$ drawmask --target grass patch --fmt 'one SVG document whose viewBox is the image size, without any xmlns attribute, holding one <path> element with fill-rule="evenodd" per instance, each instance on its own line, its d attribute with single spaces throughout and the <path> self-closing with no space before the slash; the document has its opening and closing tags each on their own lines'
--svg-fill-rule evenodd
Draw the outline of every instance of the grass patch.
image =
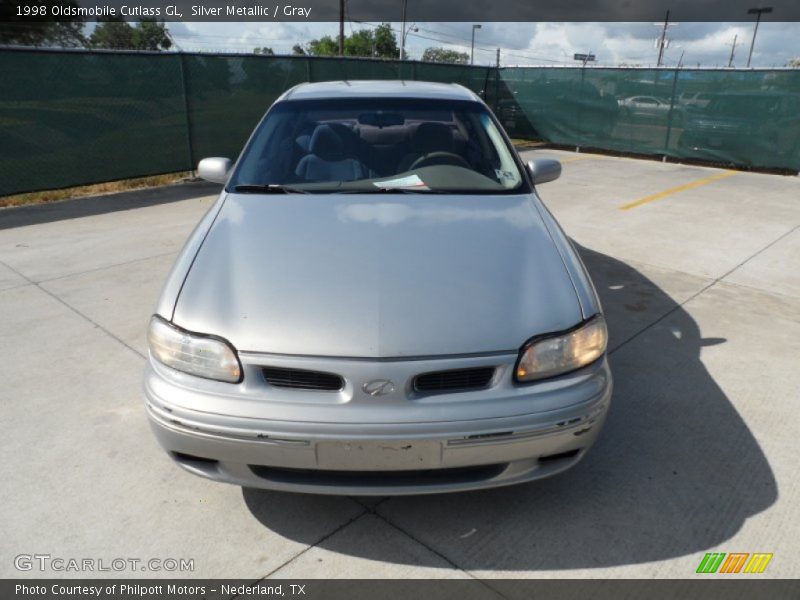
<svg viewBox="0 0 800 600">
<path fill-rule="evenodd" d="M 99 195 L 136 189 L 161 186 L 180 182 L 190 177 L 190 171 L 181 172 L 114 181 L 110 182 L 52 190 L 26 193 L 0 197 L 0 207 L 9 207 L 53 202 L 73 198 Z"/>
<path fill-rule="evenodd" d="M 509 138 L 514 146 L 524 148 L 535 147 L 547 145 L 547 142 L 539 140 L 528 139 L 518 138 Z"/>
</svg>

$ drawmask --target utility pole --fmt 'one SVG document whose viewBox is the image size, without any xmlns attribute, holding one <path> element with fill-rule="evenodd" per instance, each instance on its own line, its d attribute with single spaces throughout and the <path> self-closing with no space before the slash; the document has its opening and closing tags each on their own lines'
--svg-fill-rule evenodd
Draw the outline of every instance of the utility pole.
<svg viewBox="0 0 800 600">
<path fill-rule="evenodd" d="M 412 24 L 410 27 L 406 28 L 403 34 L 401 44 L 401 56 L 405 57 L 406 55 L 404 49 L 407 37 L 411 32 L 418 32 L 419 28 Z"/>
<path fill-rule="evenodd" d="M 773 11 L 773 7 L 764 7 L 762 8 L 752 8 L 747 11 L 747 14 L 756 14 L 757 17 L 747 62 L 747 68 L 750 68 L 751 60 L 758 29 L 762 14 L 767 14 Z"/>
<path fill-rule="evenodd" d="M 728 66 L 730 68 L 733 66 L 733 62 L 735 54 L 735 51 L 737 43 L 738 34 L 736 34 L 733 41 Z"/>
<path fill-rule="evenodd" d="M 477 29 L 481 29 L 481 25 L 479 24 L 473 24 L 472 27 L 472 37 L 471 46 L 470 61 L 470 65 L 472 65 L 474 61 L 474 48 L 475 32 Z"/>
<path fill-rule="evenodd" d="M 500 48 L 497 48 L 496 53 L 496 68 L 500 68 Z"/>
<path fill-rule="evenodd" d="M 405 48 L 407 37 L 410 32 L 418 32 L 420 29 L 413 24 L 409 27 L 407 25 L 407 4 L 408 0 L 403 0 L 401 35 L 401 39 L 400 60 L 402 61 L 406 59 L 406 55 Z"/>
<path fill-rule="evenodd" d="M 400 59 L 402 62 L 405 58 L 406 25 L 407 0 L 403 0 L 402 19 L 401 38 L 401 42 Z"/>
<path fill-rule="evenodd" d="M 662 33 L 659 42 L 659 52 L 657 62 L 657 67 L 663 66 L 662 65 L 663 56 L 665 47 L 667 30 L 669 25 L 669 16 L 670 12 L 667 9 L 664 23 Z"/>
<path fill-rule="evenodd" d="M 340 57 L 344 56 L 344 0 L 339 0 L 339 39 L 339 55 Z"/>
</svg>

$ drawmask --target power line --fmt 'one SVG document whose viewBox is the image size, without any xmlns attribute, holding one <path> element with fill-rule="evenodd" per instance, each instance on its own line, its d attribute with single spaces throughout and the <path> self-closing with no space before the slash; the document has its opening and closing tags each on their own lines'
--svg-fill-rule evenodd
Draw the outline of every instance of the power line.
<svg viewBox="0 0 800 600">
<path fill-rule="evenodd" d="M 465 43 L 459 44 L 436 37 L 423 35 L 415 32 L 409 32 L 409 36 L 452 46 L 458 46 L 466 49 L 470 40 L 453 35 L 418 26 L 416 27 L 421 31 L 449 37 Z M 504 56 L 509 56 L 528 60 L 545 62 L 557 64 L 563 63 L 563 60 L 547 58 L 528 54 L 518 50 L 500 46 Z M 492 47 L 475 45 L 475 50 L 492 55 L 496 53 L 497 45 Z M 373 27 L 377 26 L 377 23 L 353 20 L 353 22 Z M 393 32 L 400 32 L 396 28 L 390 27 Z"/>
</svg>

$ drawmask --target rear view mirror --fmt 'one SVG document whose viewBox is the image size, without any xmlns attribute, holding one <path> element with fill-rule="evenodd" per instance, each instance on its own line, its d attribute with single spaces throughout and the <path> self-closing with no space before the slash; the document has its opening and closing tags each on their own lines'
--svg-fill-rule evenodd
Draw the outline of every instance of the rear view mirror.
<svg viewBox="0 0 800 600">
<path fill-rule="evenodd" d="M 535 185 L 541 184 L 555 180 L 559 178 L 562 170 L 560 162 L 553 159 L 535 159 L 527 163 L 527 167 Z"/>
<path fill-rule="evenodd" d="M 371 113 L 364 113 L 358 116 L 358 120 L 359 124 L 372 126 L 380 128 L 391 126 L 397 126 L 405 124 L 405 118 L 402 114 L 394 113 L 388 113 L 381 111 Z"/>
<path fill-rule="evenodd" d="M 199 162 L 197 170 L 199 178 L 215 183 L 226 184 L 232 163 L 230 159 L 222 157 L 211 157 L 203 159 Z"/>
</svg>

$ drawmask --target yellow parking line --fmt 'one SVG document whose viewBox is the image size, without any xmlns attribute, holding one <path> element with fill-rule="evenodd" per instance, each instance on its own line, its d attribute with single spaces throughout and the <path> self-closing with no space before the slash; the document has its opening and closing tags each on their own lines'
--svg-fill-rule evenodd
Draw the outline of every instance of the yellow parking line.
<svg viewBox="0 0 800 600">
<path fill-rule="evenodd" d="M 619 206 L 620 210 L 627 210 L 649 203 L 662 199 L 673 194 L 695 188 L 735 175 L 738 171 L 729 170 L 711 176 L 668 189 L 664 191 L 644 197 L 635 201 Z"/>
<path fill-rule="evenodd" d="M 561 159 L 555 159 L 562 163 L 568 163 L 582 160 L 593 159 L 600 159 L 605 158 L 599 155 L 594 155 L 589 154 Z"/>
</svg>

